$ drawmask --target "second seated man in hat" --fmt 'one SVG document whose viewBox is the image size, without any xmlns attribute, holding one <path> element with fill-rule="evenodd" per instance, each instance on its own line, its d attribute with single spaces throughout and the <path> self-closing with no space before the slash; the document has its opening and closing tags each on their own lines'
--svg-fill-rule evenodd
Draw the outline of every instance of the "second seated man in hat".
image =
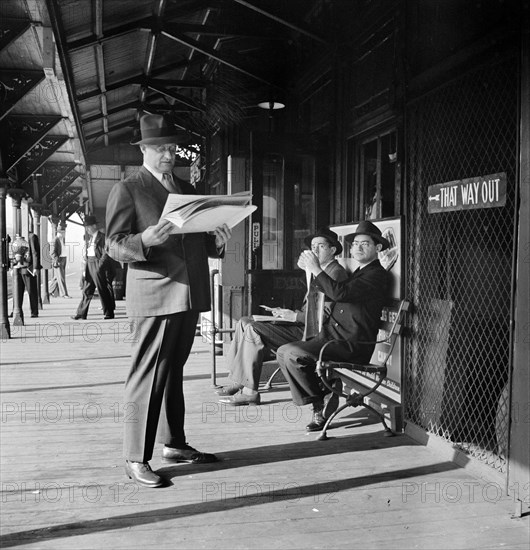
<svg viewBox="0 0 530 550">
<path fill-rule="evenodd" d="M 216 391 L 221 396 L 220 402 L 235 405 L 260 404 L 260 396 L 258 389 L 264 361 L 283 344 L 299 340 L 309 340 L 318 334 L 320 326 L 331 304 L 311 281 L 301 310 L 295 311 L 275 307 L 271 312 L 277 321 L 269 322 L 253 321 L 251 317 L 242 317 L 237 324 L 234 337 L 227 356 L 227 361 L 230 371 L 230 384 Z M 342 252 L 342 247 L 335 233 L 326 227 L 305 238 L 304 242 L 318 258 L 323 270 L 333 279 L 338 281 L 347 279 L 347 273 L 334 257 Z"/>
<path fill-rule="evenodd" d="M 87 234 L 83 250 L 83 274 L 82 297 L 76 313 L 72 318 L 76 320 L 86 319 L 91 301 L 97 288 L 103 309 L 104 319 L 114 319 L 115 302 L 112 288 L 107 279 L 106 273 L 111 260 L 108 255 L 105 246 L 105 234 L 98 229 L 98 223 L 96 217 L 92 215 L 87 215 L 84 220 L 84 224 L 86 229 Z"/>
<path fill-rule="evenodd" d="M 326 415 L 324 411 L 324 393 L 314 368 L 321 349 L 328 341 L 337 340 L 341 342 L 327 347 L 323 359 L 361 363 L 367 363 L 370 359 L 374 349 L 383 306 L 387 300 L 391 289 L 391 276 L 381 265 L 378 259 L 378 254 L 389 247 L 389 242 L 383 237 L 379 228 L 369 221 L 363 221 L 358 224 L 356 231 L 345 239 L 351 241 L 351 255 L 359 266 L 346 281 L 335 281 L 325 273 L 316 255 L 309 251 L 302 252 L 297 265 L 309 271 L 314 276 L 316 287 L 334 302 L 332 309 L 317 337 L 307 342 L 300 341 L 281 346 L 277 352 L 278 361 L 286 378 L 289 383 L 294 403 L 298 405 L 313 404 L 313 419 L 305 428 L 309 432 L 322 430 L 326 421 Z M 367 345 L 362 342 L 373 342 Z"/>
<path fill-rule="evenodd" d="M 166 461 L 201 464 L 217 460 L 215 455 L 198 451 L 187 443 L 184 428 L 185 405 L 183 391 L 183 370 L 193 344 L 199 312 L 211 309 L 208 257 L 221 257 L 232 231 L 224 224 L 211 234 L 203 232 L 199 233 L 173 234 L 174 225 L 168 220 L 160 218 L 169 193 L 196 194 L 195 188 L 190 184 L 173 176 L 178 138 L 170 120 L 160 115 L 143 115 L 140 121 L 141 139 L 132 145 L 139 145 L 143 158 L 143 165 L 139 171 L 113 186 L 107 202 L 107 233 L 109 254 L 116 260 L 128 264 L 126 308 L 133 327 L 132 350 L 132 364 L 125 386 L 125 402 L 135 413 L 124 425 L 125 473 L 138 484 L 153 488 L 164 486 L 164 479 L 150 469 L 149 462 L 152 458 L 158 427 L 158 439 L 163 443 L 162 458 Z"/>
</svg>

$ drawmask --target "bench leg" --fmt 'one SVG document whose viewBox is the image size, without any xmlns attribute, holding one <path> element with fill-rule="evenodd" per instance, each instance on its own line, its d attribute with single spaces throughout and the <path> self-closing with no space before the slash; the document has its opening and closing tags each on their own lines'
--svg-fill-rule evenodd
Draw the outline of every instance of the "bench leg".
<svg viewBox="0 0 530 550">
<path fill-rule="evenodd" d="M 355 408 L 360 405 L 353 405 L 350 403 L 345 403 L 336 410 L 327 420 L 321 433 L 316 439 L 324 441 L 330 439 L 327 435 L 327 431 L 330 425 L 336 416 L 345 409 L 351 406 L 351 407 Z M 387 437 L 395 436 L 396 434 L 389 428 L 383 415 L 378 411 L 369 405 L 364 403 L 362 406 L 370 410 L 377 415 L 383 425 L 385 429 L 384 436 Z"/>
<path fill-rule="evenodd" d="M 329 439 L 327 435 L 327 430 L 329 426 L 336 416 L 342 411 L 352 405 L 348 404 L 350 403 L 346 403 L 341 406 L 333 413 L 330 416 L 327 420 L 322 431 L 318 437 L 317 440 L 327 440 Z"/>
<path fill-rule="evenodd" d="M 275 377 L 281 369 L 278 367 L 272 374 L 264 386 L 263 389 L 268 391 L 269 390 L 270 390 L 272 386 L 272 382 Z"/>
<path fill-rule="evenodd" d="M 385 429 L 385 433 L 384 434 L 385 437 L 390 437 L 395 435 L 395 434 L 388 426 L 386 422 L 385 417 L 381 413 L 371 406 L 365 403 L 361 405 L 370 410 L 378 416 Z"/>
</svg>

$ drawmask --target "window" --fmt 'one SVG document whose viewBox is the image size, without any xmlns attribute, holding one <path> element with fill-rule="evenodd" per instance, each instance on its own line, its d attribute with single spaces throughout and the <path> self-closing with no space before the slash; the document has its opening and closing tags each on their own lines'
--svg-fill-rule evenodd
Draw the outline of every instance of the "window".
<svg viewBox="0 0 530 550">
<path fill-rule="evenodd" d="M 296 268 L 297 261 L 301 250 L 305 247 L 304 239 L 315 227 L 315 194 L 316 176 L 315 159 L 309 155 L 284 156 L 279 154 L 265 154 L 263 162 L 263 179 L 262 270 L 283 269 L 290 270 Z"/>
<path fill-rule="evenodd" d="M 284 250 L 283 246 L 284 222 L 284 171 L 285 164 L 283 156 L 275 154 L 268 154 L 264 156 L 263 167 L 263 216 L 262 239 L 263 246 L 262 269 L 283 269 L 283 260 Z"/>
<path fill-rule="evenodd" d="M 399 188 L 396 184 L 399 165 L 397 161 L 397 135 L 395 130 L 361 142 L 359 149 L 359 188 L 356 194 L 357 203 L 354 209 L 358 219 L 375 219 L 394 216 L 399 214 Z"/>
</svg>

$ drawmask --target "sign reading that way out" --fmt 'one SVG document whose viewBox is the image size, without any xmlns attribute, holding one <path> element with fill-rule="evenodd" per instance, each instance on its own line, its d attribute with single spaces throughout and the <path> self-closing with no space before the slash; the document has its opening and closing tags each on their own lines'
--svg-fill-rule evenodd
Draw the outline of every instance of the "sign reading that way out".
<svg viewBox="0 0 530 550">
<path fill-rule="evenodd" d="M 438 184 L 432 185 L 428 187 L 428 213 L 435 213 L 473 209 L 478 209 L 496 207 L 503 207 L 506 203 L 506 172 L 495 174 L 482 176 Z"/>
</svg>

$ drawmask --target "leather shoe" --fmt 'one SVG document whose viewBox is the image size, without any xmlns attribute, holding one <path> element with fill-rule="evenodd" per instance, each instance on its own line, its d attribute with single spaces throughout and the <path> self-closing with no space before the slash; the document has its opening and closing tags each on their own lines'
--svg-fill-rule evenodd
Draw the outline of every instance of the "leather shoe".
<svg viewBox="0 0 530 550">
<path fill-rule="evenodd" d="M 312 421 L 306 426 L 306 430 L 309 432 L 321 431 L 324 427 L 326 420 L 323 415 L 321 410 L 317 411 L 313 411 Z"/>
<path fill-rule="evenodd" d="M 81 317 L 83 316 L 74 315 L 76 316 L 71 316 L 71 319 L 76 320 L 86 320 L 86 317 Z"/>
<path fill-rule="evenodd" d="M 240 392 L 238 391 L 244 387 L 239 384 L 235 383 L 228 385 L 217 389 L 216 392 L 219 396 L 230 396 Z"/>
<path fill-rule="evenodd" d="M 167 462 L 189 463 L 198 464 L 217 462 L 218 458 L 214 454 L 201 452 L 186 444 L 186 446 L 181 448 L 176 448 L 165 446 L 162 451 L 162 459 Z"/>
<path fill-rule="evenodd" d="M 114 315 L 113 314 L 111 315 L 105 315 L 104 318 L 106 320 L 110 319 L 114 319 Z"/>
<path fill-rule="evenodd" d="M 218 402 L 229 404 L 236 406 L 245 405 L 251 405 L 249 404 L 259 405 L 261 400 L 259 393 L 252 394 L 248 394 L 244 393 L 240 390 L 235 394 L 230 396 L 222 397 Z"/>
<path fill-rule="evenodd" d="M 324 397 L 324 407 L 322 411 L 323 417 L 326 419 L 330 417 L 337 409 L 339 404 L 339 396 L 333 392 L 328 392 Z M 335 390 L 340 392 L 342 389 L 342 383 L 341 379 L 334 379 L 331 384 L 331 387 Z"/>
<path fill-rule="evenodd" d="M 161 487 L 164 483 L 162 478 L 152 471 L 148 463 L 134 462 L 126 461 L 125 470 L 127 476 L 138 484 L 148 487 L 153 488 Z"/>
</svg>

